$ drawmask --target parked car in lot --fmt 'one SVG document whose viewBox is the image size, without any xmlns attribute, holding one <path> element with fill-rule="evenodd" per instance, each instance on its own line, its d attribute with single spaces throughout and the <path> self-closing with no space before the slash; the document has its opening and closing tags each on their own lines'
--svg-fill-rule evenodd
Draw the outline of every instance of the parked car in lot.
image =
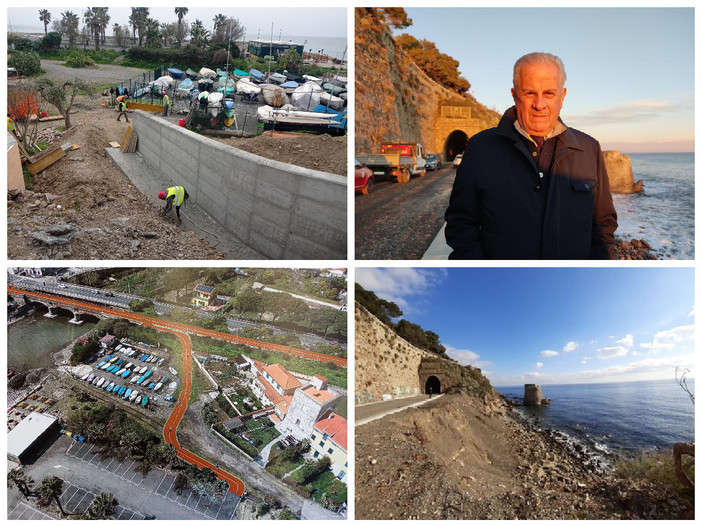
<svg viewBox="0 0 702 526">
<path fill-rule="evenodd" d="M 441 161 L 438 154 L 427 154 L 426 159 L 426 166 L 427 170 L 436 170 L 441 168 Z"/>
<path fill-rule="evenodd" d="M 355 191 L 366 195 L 370 193 L 375 182 L 373 172 L 359 161 L 355 158 Z"/>
<path fill-rule="evenodd" d="M 454 168 L 458 168 L 461 163 L 463 156 L 463 154 L 457 154 L 453 160 L 453 166 Z"/>
</svg>

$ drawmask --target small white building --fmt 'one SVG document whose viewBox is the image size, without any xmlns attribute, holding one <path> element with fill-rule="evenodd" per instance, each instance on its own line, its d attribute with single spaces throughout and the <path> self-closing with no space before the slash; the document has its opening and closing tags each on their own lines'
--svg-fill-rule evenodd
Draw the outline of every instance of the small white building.
<svg viewBox="0 0 702 526">
<path fill-rule="evenodd" d="M 8 433 L 7 438 L 7 459 L 21 465 L 31 452 L 40 447 L 58 425 L 58 421 L 55 417 L 45 414 L 32 412 Z"/>
</svg>

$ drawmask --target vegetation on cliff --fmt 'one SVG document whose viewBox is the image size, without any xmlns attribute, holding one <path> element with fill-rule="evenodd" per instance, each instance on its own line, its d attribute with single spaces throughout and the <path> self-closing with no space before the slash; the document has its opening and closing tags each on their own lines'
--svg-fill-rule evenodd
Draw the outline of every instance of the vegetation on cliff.
<svg viewBox="0 0 702 526">
<path fill-rule="evenodd" d="M 398 335 L 414 346 L 441 355 L 445 355 L 446 349 L 440 342 L 438 334 L 428 330 L 423 329 L 420 325 L 402 319 L 395 323 L 390 318 L 397 318 L 403 315 L 402 311 L 396 303 L 379 298 L 374 292 L 365 290 L 360 284 L 356 283 L 355 288 L 356 300 L 362 305 L 372 314 L 391 329 Z"/>
<path fill-rule="evenodd" d="M 467 91 L 471 84 L 458 73 L 458 61 L 440 52 L 431 41 L 419 41 L 407 34 L 396 38 L 392 34 L 393 29 L 401 29 L 411 26 L 412 22 L 402 8 L 355 8 L 356 125 L 356 151 L 372 151 L 384 140 L 416 140 L 431 149 L 434 142 L 435 121 L 442 105 L 463 106 L 470 107 L 472 118 L 477 121 L 480 129 L 496 126 L 500 115 L 477 102 Z"/>
<path fill-rule="evenodd" d="M 425 39 L 419 40 L 407 33 L 404 33 L 395 40 L 417 65 L 433 80 L 444 87 L 460 94 L 466 93 L 470 88 L 470 82 L 461 76 L 458 70 L 460 63 L 452 57 L 438 50 L 435 43 Z"/>
</svg>

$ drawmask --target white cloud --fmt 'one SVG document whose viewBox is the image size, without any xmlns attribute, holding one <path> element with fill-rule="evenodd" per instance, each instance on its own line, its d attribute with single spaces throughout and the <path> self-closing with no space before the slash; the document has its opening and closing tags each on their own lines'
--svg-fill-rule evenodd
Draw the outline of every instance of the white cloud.
<svg viewBox="0 0 702 526">
<path fill-rule="evenodd" d="M 667 356 L 660 358 L 647 358 L 626 364 L 616 365 L 595 369 L 589 369 L 576 372 L 561 372 L 557 374 L 550 374 L 539 372 L 530 372 L 526 374 L 494 379 L 493 385 L 515 386 L 530 380 L 537 381 L 542 385 L 614 382 L 662 379 L 674 380 L 675 367 L 683 367 L 694 371 L 695 361 L 695 356 L 692 352 L 688 354 L 675 356 Z"/>
<path fill-rule="evenodd" d="M 601 359 L 607 359 L 626 356 L 629 350 L 627 347 L 619 346 L 613 346 L 611 347 L 607 347 L 601 348 L 597 350 L 597 357 Z"/>
<path fill-rule="evenodd" d="M 558 355 L 559 354 L 557 351 L 549 350 L 545 350 L 540 352 L 540 357 L 547 358 L 554 357 Z"/>
<path fill-rule="evenodd" d="M 447 275 L 446 269 L 397 268 L 367 268 L 361 267 L 356 269 L 356 281 L 365 289 L 373 292 L 378 296 L 386 300 L 394 302 L 402 309 L 405 314 L 412 310 L 411 304 L 416 304 L 414 298 L 411 302 L 408 298 L 412 296 L 421 296 L 440 282 L 444 280 Z"/>
<path fill-rule="evenodd" d="M 586 113 L 580 114 L 565 114 L 564 119 L 577 125 L 583 126 L 583 124 L 607 124 L 614 123 L 619 124 L 627 122 L 638 123 L 642 120 L 660 118 L 662 114 L 669 114 L 680 109 L 680 103 L 676 102 L 644 100 L 638 100 L 619 104 L 608 107 L 592 109 Z"/>
<path fill-rule="evenodd" d="M 651 342 L 641 343 L 641 348 L 648 349 L 651 354 L 657 354 L 664 351 L 671 351 L 676 349 L 679 345 L 694 341 L 694 332 L 695 326 L 691 324 L 675 327 L 671 329 L 656 332 Z"/>
<path fill-rule="evenodd" d="M 536 368 L 539 369 L 541 369 L 542 368 L 544 364 L 541 362 L 537 362 L 536 364 Z"/>
<path fill-rule="evenodd" d="M 469 365 L 481 368 L 494 364 L 490 361 L 481 361 L 479 354 L 471 350 L 465 349 L 459 349 L 443 344 L 446 348 L 446 354 L 457 361 L 459 363 L 463 365 Z"/>
<path fill-rule="evenodd" d="M 615 342 L 629 349 L 634 346 L 634 337 L 632 334 L 628 334 L 623 338 Z"/>
<path fill-rule="evenodd" d="M 563 348 L 562 351 L 565 353 L 571 352 L 578 348 L 579 344 L 573 341 L 569 341 Z"/>
<path fill-rule="evenodd" d="M 695 315 L 695 307 L 693 304 L 693 306 L 688 314 L 688 317 L 694 317 Z"/>
</svg>

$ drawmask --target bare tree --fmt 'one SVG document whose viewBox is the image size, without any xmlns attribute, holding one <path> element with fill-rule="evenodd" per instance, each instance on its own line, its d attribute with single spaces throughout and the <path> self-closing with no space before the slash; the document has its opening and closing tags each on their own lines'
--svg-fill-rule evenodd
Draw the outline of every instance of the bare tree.
<svg viewBox="0 0 702 526">
<path fill-rule="evenodd" d="M 687 384 L 687 375 L 691 372 L 688 368 L 676 367 L 675 372 L 675 377 L 678 384 L 685 392 L 690 398 L 694 406 L 695 399 L 694 392 L 693 394 Z"/>
</svg>

